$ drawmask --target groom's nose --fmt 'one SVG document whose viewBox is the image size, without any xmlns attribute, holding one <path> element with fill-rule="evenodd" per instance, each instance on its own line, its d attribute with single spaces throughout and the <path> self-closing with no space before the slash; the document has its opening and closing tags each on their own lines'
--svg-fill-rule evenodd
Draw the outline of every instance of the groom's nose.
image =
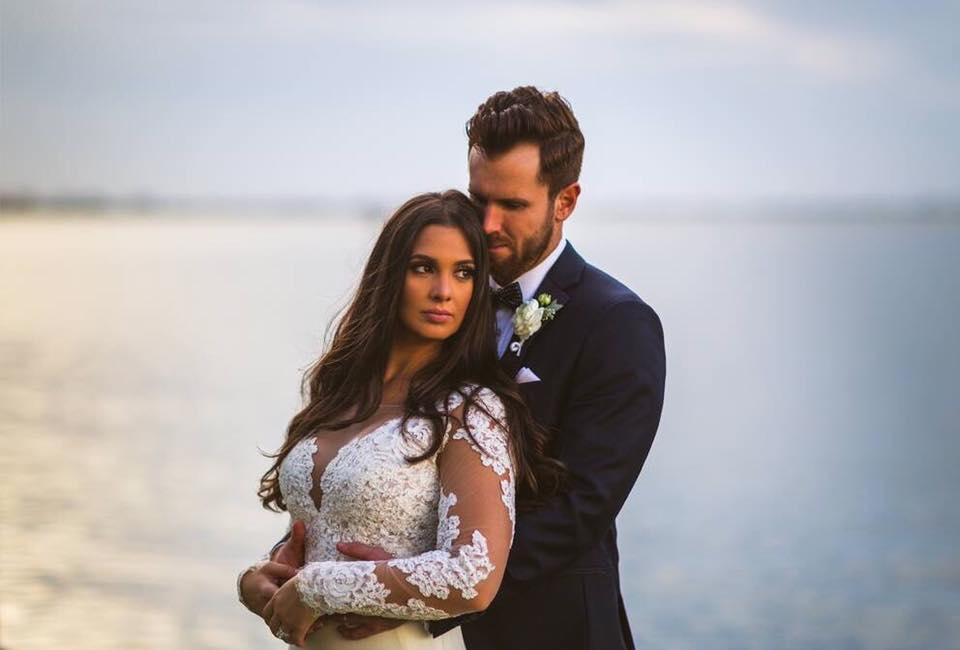
<svg viewBox="0 0 960 650">
<path fill-rule="evenodd" d="M 502 212 L 490 202 L 484 206 L 483 219 L 483 228 L 485 233 L 489 235 L 491 234 L 500 232 L 502 224 Z"/>
</svg>

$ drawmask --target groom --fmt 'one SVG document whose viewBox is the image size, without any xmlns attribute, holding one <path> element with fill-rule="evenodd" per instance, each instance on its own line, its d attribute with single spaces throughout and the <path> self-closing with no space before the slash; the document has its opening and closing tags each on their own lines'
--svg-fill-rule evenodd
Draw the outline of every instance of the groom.
<svg viewBox="0 0 960 650">
<path fill-rule="evenodd" d="M 485 613 L 429 624 L 435 636 L 460 624 L 468 650 L 587 649 L 617 650 L 634 648 L 620 589 L 615 520 L 642 467 L 658 428 L 663 398 L 665 367 L 662 327 L 655 312 L 626 286 L 584 261 L 564 237 L 563 226 L 577 205 L 584 139 L 571 108 L 561 96 L 528 86 L 488 97 L 468 123 L 470 194 L 483 211 L 493 277 L 499 287 L 497 319 L 501 365 L 516 378 L 536 420 L 552 433 L 551 453 L 566 464 L 570 474 L 565 489 L 537 510 L 517 513 L 515 536 L 500 591 Z M 283 577 L 260 570 L 244 574 L 240 587 L 246 603 L 256 603 L 267 597 Z M 538 298 L 562 306 L 552 321 L 522 318 L 532 305 L 513 318 L 521 304 Z M 341 628 L 344 636 L 360 639 L 398 624 L 384 619 L 356 618 L 353 628 Z M 298 528 L 273 559 L 297 567 L 302 563 L 302 532 Z M 385 559 L 382 551 L 359 544 L 340 544 L 340 550 L 359 559 Z"/>
</svg>

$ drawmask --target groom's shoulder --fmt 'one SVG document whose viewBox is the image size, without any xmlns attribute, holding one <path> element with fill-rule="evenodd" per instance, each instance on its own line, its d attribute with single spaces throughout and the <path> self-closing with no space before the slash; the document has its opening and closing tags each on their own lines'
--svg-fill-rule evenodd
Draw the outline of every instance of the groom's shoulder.
<svg viewBox="0 0 960 650">
<path fill-rule="evenodd" d="M 619 280 L 586 261 L 579 286 L 577 299 L 581 304 L 581 308 L 593 313 L 599 313 L 615 310 L 619 312 L 634 314 L 652 319 L 659 323 L 659 318 L 654 309 L 639 296 L 636 292 Z"/>
<path fill-rule="evenodd" d="M 664 363 L 664 332 L 662 323 L 656 311 L 632 289 L 606 272 L 589 263 L 585 263 L 576 298 L 570 303 L 578 303 L 579 318 L 570 319 L 580 323 L 573 328 L 579 330 L 585 349 L 590 352 L 584 357 L 602 361 L 601 367 L 611 371 L 625 363 L 638 366 L 648 370 L 660 368 L 661 376 Z"/>
</svg>

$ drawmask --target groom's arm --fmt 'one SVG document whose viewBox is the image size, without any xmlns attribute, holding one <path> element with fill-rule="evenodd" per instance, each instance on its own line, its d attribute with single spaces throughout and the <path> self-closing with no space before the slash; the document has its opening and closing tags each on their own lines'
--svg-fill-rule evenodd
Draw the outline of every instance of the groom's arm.
<svg viewBox="0 0 960 650">
<path fill-rule="evenodd" d="M 638 300 L 615 304 L 599 314 L 595 325 L 588 334 L 576 364 L 567 402 L 562 411 L 557 435 L 558 455 L 570 471 L 566 487 L 542 507 L 519 516 L 507 572 L 515 580 L 532 580 L 563 569 L 596 545 L 609 530 L 635 482 L 650 449 L 659 423 L 662 408 L 665 374 L 665 358 L 662 327 L 656 313 L 643 302 Z"/>
</svg>

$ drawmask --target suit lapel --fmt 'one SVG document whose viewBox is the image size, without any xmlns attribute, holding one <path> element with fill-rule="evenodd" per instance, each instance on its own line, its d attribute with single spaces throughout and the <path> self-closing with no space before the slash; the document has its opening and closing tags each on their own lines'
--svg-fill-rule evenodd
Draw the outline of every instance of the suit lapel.
<svg viewBox="0 0 960 650">
<path fill-rule="evenodd" d="M 510 348 L 519 342 L 519 337 L 514 334 L 501 359 L 501 365 L 510 376 L 514 378 L 523 365 L 531 350 L 535 346 L 541 332 L 553 326 L 555 320 L 564 318 L 564 311 L 571 299 L 566 290 L 578 282 L 582 274 L 585 264 L 583 260 L 568 241 L 563 252 L 548 272 L 535 293 L 534 298 L 542 293 L 547 293 L 558 303 L 564 306 L 557 313 L 553 320 L 544 322 L 539 330 L 529 337 L 521 346 L 519 354 Z"/>
</svg>

